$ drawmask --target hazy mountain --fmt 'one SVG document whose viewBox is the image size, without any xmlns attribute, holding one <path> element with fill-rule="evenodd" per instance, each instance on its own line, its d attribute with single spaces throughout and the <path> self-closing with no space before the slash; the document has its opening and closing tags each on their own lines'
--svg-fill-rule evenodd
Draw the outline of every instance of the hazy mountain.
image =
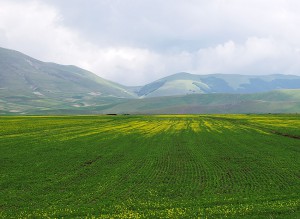
<svg viewBox="0 0 300 219">
<path fill-rule="evenodd" d="M 204 75 L 198 75 L 186 73 L 178 73 L 173 75 L 162 78 L 146 85 L 140 88 L 137 92 L 138 96 L 143 97 L 150 97 L 169 96 L 190 94 L 213 93 L 253 93 L 270 91 L 277 89 L 296 89 L 300 88 L 300 77 L 292 75 L 279 75 L 281 74 L 261 76 L 239 75 L 218 74 Z"/>
<path fill-rule="evenodd" d="M 85 114 L 118 113 L 259 113 L 300 112 L 300 89 L 293 88 L 300 88 L 300 77 L 288 75 L 252 76 L 215 74 L 211 75 L 195 75 L 187 73 L 179 73 L 158 80 L 144 86 L 127 87 L 101 78 L 92 73 L 74 66 L 58 65 L 60 64 L 42 62 L 16 51 L 0 48 L 0 114 Z M 267 92 L 276 89 L 295 89 L 293 90 L 282 90 Z"/>
<path fill-rule="evenodd" d="M 128 91 L 126 87 L 103 79 L 90 72 L 74 66 L 58 65 L 60 64 L 42 62 L 16 51 L 0 48 L 0 97 L 15 97 L 33 98 L 38 97 L 61 98 L 66 97 L 70 98 L 75 96 L 108 96 L 125 97 L 129 98 L 136 95 L 132 92 Z"/>
</svg>

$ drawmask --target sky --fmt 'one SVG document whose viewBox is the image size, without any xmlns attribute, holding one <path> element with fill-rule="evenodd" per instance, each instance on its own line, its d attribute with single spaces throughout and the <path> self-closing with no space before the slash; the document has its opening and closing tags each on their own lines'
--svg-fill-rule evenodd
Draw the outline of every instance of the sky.
<svg viewBox="0 0 300 219">
<path fill-rule="evenodd" d="M 141 85 L 178 72 L 188 72 L 196 74 L 209 74 L 213 73 L 262 75 L 269 74 L 289 74 L 300 75 L 300 0 L 145 0 L 0 0 L 0 47 L 17 50 L 42 61 L 53 62 L 69 65 L 75 65 L 93 72 L 101 77 L 126 85 Z"/>
</svg>

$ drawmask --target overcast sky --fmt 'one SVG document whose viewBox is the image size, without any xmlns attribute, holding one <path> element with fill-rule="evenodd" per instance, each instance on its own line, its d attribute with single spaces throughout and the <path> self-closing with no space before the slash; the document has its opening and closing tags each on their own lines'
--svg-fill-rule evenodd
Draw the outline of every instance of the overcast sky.
<svg viewBox="0 0 300 219">
<path fill-rule="evenodd" d="M 40 60 L 75 65 L 91 71 L 104 78 L 128 85 L 140 85 L 177 72 L 188 72 L 198 74 L 221 73 L 248 74 L 270 74 L 279 73 L 300 75 L 300 0 L 294 0 L 122 0 L 0 0 L 0 46 L 20 51 Z"/>
</svg>

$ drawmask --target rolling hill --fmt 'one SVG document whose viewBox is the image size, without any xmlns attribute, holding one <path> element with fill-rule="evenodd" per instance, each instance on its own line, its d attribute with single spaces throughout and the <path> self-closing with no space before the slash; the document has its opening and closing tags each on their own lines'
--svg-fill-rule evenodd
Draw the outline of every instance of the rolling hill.
<svg viewBox="0 0 300 219">
<path fill-rule="evenodd" d="M 291 75 L 279 75 L 257 76 L 213 74 L 209 75 L 197 75 L 186 73 L 178 73 L 158 80 L 143 86 L 135 87 L 128 87 L 103 79 L 90 72 L 75 66 L 69 66 L 43 62 L 35 59 L 16 51 L 0 48 L 0 114 L 97 114 L 120 113 L 245 113 L 289 113 L 300 112 L 300 77 Z"/>
<path fill-rule="evenodd" d="M 31 100 L 26 104 L 19 105 L 16 101 L 14 104 L 6 105 L 0 109 L 0 114 L 32 114 L 36 115 L 67 114 L 226 114 L 231 113 L 235 114 L 246 113 L 300 113 L 300 89 L 294 90 L 280 90 L 267 92 L 263 93 L 247 94 L 195 94 L 179 96 L 161 97 L 138 99 L 112 98 L 113 97 L 88 99 L 80 99 L 76 101 L 76 105 L 52 100 L 52 102 L 45 102 L 35 99 Z M 12 110 L 13 109 L 18 109 L 18 111 Z"/>
<path fill-rule="evenodd" d="M 133 99 L 122 103 L 117 104 L 111 108 L 101 111 L 104 113 L 126 113 L 149 114 L 195 114 L 202 113 L 206 114 L 215 113 L 300 113 L 300 89 L 295 89 L 293 90 L 279 90 L 262 93 L 248 94 L 222 94 L 218 93 L 212 94 L 194 94 L 179 96 L 146 98 L 137 100 Z"/>
<path fill-rule="evenodd" d="M 70 97 L 78 95 L 105 96 L 125 97 L 128 98 L 135 96 L 133 93 L 128 91 L 126 87 L 99 77 L 92 73 L 75 66 L 58 65 L 60 64 L 42 62 L 16 51 L 0 48 L 0 82 L 1 96 L 9 97 L 16 96 L 37 97 L 41 96 L 54 98 L 61 97 Z"/>
<path fill-rule="evenodd" d="M 169 96 L 190 94 L 213 93 L 250 93 L 265 92 L 277 89 L 300 89 L 300 77 L 292 75 L 282 75 L 278 74 L 274 75 L 254 76 L 246 75 L 214 74 L 206 75 L 198 75 L 187 73 L 178 73 L 173 75 L 162 78 L 146 85 L 140 88 L 137 93 L 139 97 L 152 97 Z"/>
</svg>

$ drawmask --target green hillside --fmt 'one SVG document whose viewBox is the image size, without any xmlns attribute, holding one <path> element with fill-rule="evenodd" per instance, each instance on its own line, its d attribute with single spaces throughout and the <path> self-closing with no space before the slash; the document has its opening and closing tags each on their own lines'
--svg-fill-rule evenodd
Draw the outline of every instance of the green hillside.
<svg viewBox="0 0 300 219">
<path fill-rule="evenodd" d="M 109 97 L 87 97 L 83 96 L 73 97 L 72 101 L 68 102 L 52 99 L 45 99 L 44 97 L 32 98 L 25 97 L 22 99 L 19 97 L 9 99 L 9 103 L 1 100 L 0 110 L 0 114 L 108 114 L 112 113 L 123 114 L 186 114 L 213 113 L 300 113 L 300 90 L 294 90 L 280 90 L 263 93 L 249 94 L 194 94 L 181 96 L 161 97 L 138 99 L 132 99 Z"/>
<path fill-rule="evenodd" d="M 194 94 L 181 96 L 148 98 L 136 100 L 130 100 L 116 105 L 104 111 L 106 113 L 110 112 L 117 113 L 140 113 L 163 114 L 178 114 L 211 113 L 300 113 L 300 90 L 294 90 L 280 90 L 263 93 L 249 94 Z"/>
<path fill-rule="evenodd" d="M 0 97 L 11 98 L 11 97 L 32 98 L 38 97 L 53 98 L 59 99 L 63 97 L 72 97 L 77 95 L 94 96 L 108 96 L 125 97 L 129 98 L 135 95 L 131 92 L 127 91 L 125 87 L 101 78 L 92 73 L 74 66 L 68 66 L 51 63 L 47 63 L 39 61 L 16 51 L 0 48 Z"/>
<path fill-rule="evenodd" d="M 296 113 L 300 112 L 299 102 L 300 76 L 282 75 L 255 76 L 214 74 L 210 75 L 197 75 L 186 73 L 179 73 L 158 80 L 145 86 L 127 87 L 101 78 L 92 73 L 74 66 L 58 65 L 60 64 L 42 62 L 16 51 L 0 48 L 0 115 L 15 114 L 95 114 L 118 113 L 156 113 L 160 114 L 170 113 L 174 114 L 195 113 Z"/>
<path fill-rule="evenodd" d="M 212 93 L 252 93 L 265 92 L 277 89 L 300 89 L 300 77 L 291 75 L 272 75 L 260 76 L 220 74 L 200 75 L 185 73 L 178 73 L 155 81 L 140 88 L 140 90 L 136 93 L 141 97 L 156 97 L 163 96 L 184 95 L 189 94 Z"/>
</svg>

